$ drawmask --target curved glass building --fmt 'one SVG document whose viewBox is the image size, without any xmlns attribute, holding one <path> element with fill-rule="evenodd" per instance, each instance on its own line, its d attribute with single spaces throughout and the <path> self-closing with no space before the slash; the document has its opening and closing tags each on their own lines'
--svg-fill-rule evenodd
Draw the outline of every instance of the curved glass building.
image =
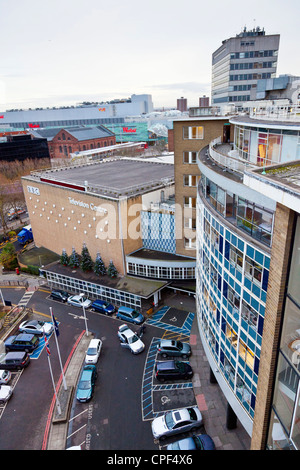
<svg viewBox="0 0 300 470">
<path fill-rule="evenodd" d="M 212 372 L 226 398 L 230 408 L 251 436 L 257 415 L 257 398 L 267 396 L 266 390 L 274 379 L 273 371 L 280 342 L 282 319 L 284 315 L 283 303 L 276 311 L 276 316 L 270 321 L 275 306 L 269 316 L 268 310 L 276 295 L 270 296 L 270 276 L 274 276 L 273 289 L 278 280 L 283 283 L 282 270 L 276 258 L 286 250 L 283 258 L 289 259 L 295 234 L 290 223 L 286 225 L 292 236 L 288 238 L 283 228 L 282 233 L 274 228 L 284 222 L 279 220 L 280 208 L 287 207 L 295 213 L 300 212 L 300 204 L 290 207 L 288 197 L 293 197 L 300 202 L 295 195 L 298 190 L 297 184 L 280 180 L 280 168 L 286 169 L 288 163 L 300 159 L 300 122 L 291 122 L 285 119 L 273 120 L 266 116 L 240 116 L 229 119 L 231 127 L 230 145 L 222 142 L 222 136 L 218 136 L 198 152 L 198 165 L 201 176 L 198 186 L 197 201 L 197 246 L 196 281 L 198 326 L 204 349 Z M 268 425 L 273 391 L 269 396 L 270 404 L 266 413 L 266 402 L 260 417 L 265 426 L 259 446 L 266 438 Z M 273 354 L 267 365 L 268 373 L 261 378 L 261 363 L 265 361 L 264 349 L 272 348 Z M 279 325 L 272 337 L 277 342 L 264 344 L 264 338 L 275 322 Z M 293 308 L 299 308 L 299 303 L 293 302 Z M 277 255 L 273 252 L 274 239 Z M 289 241 L 289 250 L 287 250 L 287 237 Z M 300 281 L 299 269 L 296 277 Z M 294 402 L 297 395 L 293 390 Z M 270 380 L 266 386 L 267 375 Z M 294 166 L 296 173 L 298 165 Z"/>
</svg>

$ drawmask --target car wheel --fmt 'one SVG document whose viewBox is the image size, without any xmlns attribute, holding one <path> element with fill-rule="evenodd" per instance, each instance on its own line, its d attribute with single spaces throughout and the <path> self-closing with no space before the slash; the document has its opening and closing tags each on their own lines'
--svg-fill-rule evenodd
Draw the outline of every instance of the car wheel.
<svg viewBox="0 0 300 470">
<path fill-rule="evenodd" d="M 165 353 L 163 353 L 162 356 L 163 358 L 167 358 L 169 356 Z"/>
<path fill-rule="evenodd" d="M 182 358 L 186 359 L 187 357 L 187 355 L 185 354 L 181 356 L 183 357 Z"/>
</svg>

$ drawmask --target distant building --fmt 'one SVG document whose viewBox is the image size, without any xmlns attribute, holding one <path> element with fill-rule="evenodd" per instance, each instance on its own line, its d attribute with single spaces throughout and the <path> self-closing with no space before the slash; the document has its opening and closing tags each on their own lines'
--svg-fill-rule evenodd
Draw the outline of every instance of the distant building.
<svg viewBox="0 0 300 470">
<path fill-rule="evenodd" d="M 87 104 L 74 107 L 66 107 L 45 109 L 27 110 L 11 110 L 0 113 L 0 121 L 1 127 L 10 127 L 20 129 L 51 127 L 61 127 L 79 125 L 101 125 L 119 123 L 125 122 L 125 118 L 131 116 L 137 116 L 149 113 L 153 111 L 152 95 L 132 95 L 128 100 L 114 100 L 109 102 L 96 104 Z"/>
<path fill-rule="evenodd" d="M 212 105 L 218 105 L 233 104 L 237 106 L 250 99 L 251 90 L 257 86 L 258 80 L 275 78 L 277 67 L 277 60 L 280 36 L 279 34 L 271 35 L 266 35 L 264 30 L 258 28 L 248 31 L 245 29 L 239 34 L 234 37 L 222 41 L 222 45 L 212 54 L 212 90 L 211 95 Z"/>
<path fill-rule="evenodd" d="M 199 107 L 209 107 L 209 97 L 206 97 L 204 94 L 202 98 L 201 96 L 199 99 Z"/>
<path fill-rule="evenodd" d="M 29 159 L 49 159 L 50 164 L 50 157 L 46 138 L 34 138 L 30 134 L 12 135 L 6 134 L 5 136 L 1 136 L 0 141 L 0 162 L 5 161 L 13 162 L 17 160 L 22 161 Z"/>
<path fill-rule="evenodd" d="M 39 129 L 31 131 L 33 135 L 42 137 L 47 139 L 51 159 L 64 158 L 69 158 L 72 153 L 87 150 L 99 148 L 114 145 L 116 142 L 116 138 L 113 132 L 112 132 L 103 126 L 87 127 L 81 126 L 75 126 L 70 128 L 62 129 L 55 128 L 49 129 Z"/>
<path fill-rule="evenodd" d="M 177 99 L 177 110 L 181 111 L 182 112 L 188 111 L 187 110 L 187 99 L 182 97 L 179 99 Z"/>
</svg>

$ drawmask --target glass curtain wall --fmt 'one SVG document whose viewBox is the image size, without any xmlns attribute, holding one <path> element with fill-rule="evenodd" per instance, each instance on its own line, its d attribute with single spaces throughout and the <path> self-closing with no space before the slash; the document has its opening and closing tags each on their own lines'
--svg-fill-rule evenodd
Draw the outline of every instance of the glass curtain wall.
<svg viewBox="0 0 300 470">
<path fill-rule="evenodd" d="M 234 144 L 235 148 L 238 152 L 240 157 L 253 163 L 259 166 L 266 166 L 280 162 L 295 160 L 300 158 L 300 142 L 299 131 L 289 130 L 278 130 L 274 129 L 270 130 L 261 128 L 251 128 L 244 126 L 235 126 L 235 139 Z"/>
</svg>

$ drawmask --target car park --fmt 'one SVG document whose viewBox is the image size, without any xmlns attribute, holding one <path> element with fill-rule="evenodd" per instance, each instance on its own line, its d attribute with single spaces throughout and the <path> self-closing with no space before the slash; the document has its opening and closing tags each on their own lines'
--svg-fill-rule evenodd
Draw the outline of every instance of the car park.
<svg viewBox="0 0 300 470">
<path fill-rule="evenodd" d="M 172 443 L 167 446 L 167 450 L 215 450 L 215 445 L 212 438 L 206 434 L 201 434 L 199 435 L 194 435 L 190 437 L 176 441 Z"/>
<path fill-rule="evenodd" d="M 80 295 L 73 295 L 75 296 L 70 296 L 67 301 L 68 304 L 73 306 L 80 307 L 88 308 L 90 307 L 92 303 L 87 297 Z"/>
<path fill-rule="evenodd" d="M 52 300 L 57 300 L 62 302 L 66 302 L 70 296 L 70 295 L 68 292 L 57 289 L 53 289 L 50 295 L 50 298 L 54 299 Z"/>
<path fill-rule="evenodd" d="M 102 300 L 96 300 L 92 302 L 91 306 L 91 310 L 101 313 L 103 313 L 106 315 L 110 315 L 114 313 L 115 312 L 115 308 L 113 305 L 106 302 Z"/>
<path fill-rule="evenodd" d="M 11 397 L 12 393 L 12 387 L 7 385 L 0 385 L 0 403 L 4 403 L 8 401 Z"/>
<path fill-rule="evenodd" d="M 51 322 L 47 322 L 38 320 L 26 320 L 20 324 L 19 327 L 19 331 L 21 332 L 38 335 L 44 335 L 42 334 L 49 335 L 53 330 L 53 325 Z"/>
<path fill-rule="evenodd" d="M 132 331 L 126 324 L 119 326 L 118 333 L 118 337 L 120 340 L 122 348 L 123 347 L 127 348 L 132 352 L 130 353 L 136 354 L 140 353 L 144 350 L 145 346 L 137 334 Z"/>
<path fill-rule="evenodd" d="M 161 339 L 157 346 L 158 353 L 163 357 L 168 357 L 172 356 L 186 358 L 190 356 L 191 354 L 191 348 L 189 344 L 187 343 L 182 342 L 178 340 L 171 340 Z"/>
<path fill-rule="evenodd" d="M 143 315 L 135 310 L 131 308 L 127 307 L 122 307 L 121 305 L 118 310 L 116 317 L 125 321 L 128 321 L 135 324 L 139 324 L 143 323 L 145 319 Z"/>
<path fill-rule="evenodd" d="M 0 369 L 9 370 L 20 370 L 28 366 L 30 362 L 30 358 L 27 352 L 23 351 L 18 351 L 16 352 L 10 352 L 6 354 L 4 358 L 0 361 Z"/>
<path fill-rule="evenodd" d="M 193 406 L 191 407 L 185 408 L 169 411 L 165 413 L 165 414 L 154 419 L 151 424 L 152 432 L 154 438 L 159 439 L 164 439 L 175 434 L 181 433 L 193 430 L 195 430 L 202 425 L 203 422 L 201 413 L 197 406 Z"/>
<path fill-rule="evenodd" d="M 0 370 L 0 384 L 5 384 L 9 383 L 9 382 L 11 378 L 11 372 L 7 370 Z"/>
<path fill-rule="evenodd" d="M 193 374 L 192 367 L 188 363 L 174 360 L 169 361 L 165 361 L 157 362 L 155 366 L 155 375 L 156 379 L 163 383 L 166 380 L 187 380 L 192 378 Z"/>
<path fill-rule="evenodd" d="M 22 351 L 31 352 L 35 350 L 39 345 L 39 340 L 38 336 L 31 334 L 25 333 L 21 333 L 17 335 L 13 335 L 7 338 L 5 342 L 5 348 L 7 352 L 12 351 Z"/>
<path fill-rule="evenodd" d="M 85 361 L 86 364 L 96 364 L 99 358 L 102 346 L 102 341 L 99 339 L 92 339 L 89 344 L 86 354 Z"/>
<path fill-rule="evenodd" d="M 96 365 L 85 365 L 81 374 L 77 388 L 76 397 L 78 401 L 83 403 L 90 401 L 93 395 L 96 380 L 97 376 Z"/>
</svg>

